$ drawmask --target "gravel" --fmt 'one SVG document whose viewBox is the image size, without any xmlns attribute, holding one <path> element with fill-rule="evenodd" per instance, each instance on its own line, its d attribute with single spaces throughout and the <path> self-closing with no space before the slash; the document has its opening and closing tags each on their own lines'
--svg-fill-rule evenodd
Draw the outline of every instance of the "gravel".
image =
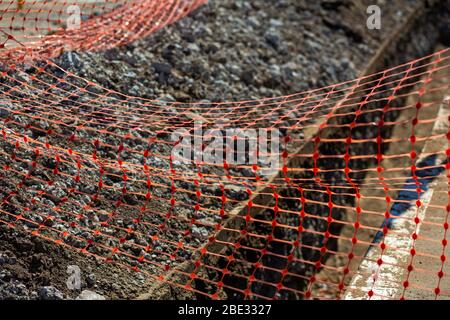
<svg viewBox="0 0 450 320">
<path fill-rule="evenodd" d="M 67 54 L 56 60 L 60 65 L 100 84 L 120 92 L 147 98 L 161 98 L 169 96 L 180 102 L 205 100 L 216 101 L 248 99 L 277 96 L 354 78 L 357 73 L 353 63 L 361 64 L 367 56 L 373 54 L 370 38 L 356 42 L 339 30 L 331 32 L 333 28 L 323 23 L 325 18 L 338 24 L 340 12 L 324 8 L 319 1 L 245 1 L 212 1 L 178 23 L 158 32 L 153 36 L 121 48 L 115 48 L 103 53 L 72 53 L 77 57 L 70 60 L 80 61 L 80 65 L 72 66 Z M 351 7 L 350 1 L 345 1 L 344 7 Z M 326 44 L 333 43 L 333 47 Z M 326 40 L 323 35 L 330 38 Z"/>
</svg>

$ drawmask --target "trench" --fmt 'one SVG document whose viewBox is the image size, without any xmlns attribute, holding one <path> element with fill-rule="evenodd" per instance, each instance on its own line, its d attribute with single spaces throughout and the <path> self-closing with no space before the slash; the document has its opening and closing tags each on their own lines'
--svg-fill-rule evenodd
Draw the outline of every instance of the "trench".
<svg viewBox="0 0 450 320">
<path fill-rule="evenodd" d="M 304 230 L 313 229 L 316 233 L 303 232 L 299 240 L 302 245 L 296 248 L 289 244 L 277 241 L 246 239 L 240 242 L 241 246 L 258 250 L 243 249 L 234 254 L 251 265 L 235 263 L 231 269 L 244 275 L 253 275 L 256 280 L 250 285 L 251 291 L 260 297 L 284 299 L 297 299 L 311 296 L 314 277 L 330 257 L 331 253 L 340 251 L 337 240 L 343 225 L 339 222 L 346 219 L 346 210 L 333 207 L 331 215 L 333 223 L 329 223 L 324 219 L 293 217 L 277 217 L 275 210 L 252 210 L 251 217 L 261 220 L 274 221 L 296 227 L 302 226 Z M 365 76 L 430 54 L 439 40 L 440 30 L 445 22 L 445 16 L 449 14 L 449 7 L 442 2 L 428 4 L 421 10 L 413 14 L 405 25 L 387 41 L 362 75 Z M 279 190 L 278 206 L 284 209 L 301 211 L 303 206 L 305 211 L 321 217 L 328 217 L 330 208 L 314 202 L 326 203 L 330 198 L 325 187 L 320 183 L 315 182 L 301 186 L 315 192 L 302 192 L 291 187 Z M 317 164 L 310 158 L 301 160 L 295 159 L 289 163 L 288 167 L 311 169 L 315 166 L 326 172 L 316 175 L 323 181 L 346 181 L 345 173 L 326 169 L 345 167 L 344 160 L 336 160 L 318 159 Z M 298 237 L 295 231 L 288 231 L 284 228 L 271 228 L 264 224 L 245 225 L 242 219 L 234 219 L 228 222 L 232 229 L 240 230 L 244 228 L 258 235 L 280 239 L 292 240 Z M 370 126 L 358 126 L 351 131 L 327 128 L 316 133 L 315 137 L 334 139 L 353 137 L 377 138 L 378 128 Z M 250 286 L 246 277 L 224 276 L 224 287 L 228 299 L 241 299 L 245 296 L 240 292 Z M 346 143 L 328 142 L 321 142 L 315 145 L 311 143 L 299 147 L 304 151 L 316 148 L 321 155 L 346 154 Z M 368 123 L 380 120 L 380 112 L 365 113 L 357 119 L 355 115 L 333 118 L 334 122 L 341 124 L 360 123 Z M 376 166 L 376 159 L 351 160 L 350 167 L 359 171 L 350 174 L 352 180 L 363 181 L 366 174 L 362 169 Z M 349 153 L 353 155 L 378 154 L 377 143 L 351 144 Z M 345 206 L 355 206 L 355 196 L 339 195 L 340 189 L 335 189 L 331 202 Z M 275 204 L 273 198 L 261 197 L 252 201 L 272 208 Z M 227 255 L 233 250 L 225 245 L 207 249 Z M 209 264 L 216 264 L 219 268 L 230 267 L 227 259 L 221 258 L 214 261 L 208 261 Z M 314 179 L 314 174 L 308 173 L 289 175 L 290 179 Z M 385 101 L 369 102 L 365 109 L 382 109 Z M 385 115 L 385 121 L 395 121 L 401 112 L 395 111 Z M 392 125 L 383 130 L 383 139 L 391 138 L 393 129 Z M 294 253 L 296 258 L 302 259 L 306 263 L 289 263 L 288 256 Z M 208 285 L 198 280 L 196 286 L 198 290 L 209 292 Z M 406 99 L 395 99 L 390 106 L 395 108 L 402 105 Z M 282 283 L 285 288 L 295 289 L 295 293 L 289 290 L 277 290 L 276 283 Z M 283 277 L 281 271 L 285 269 L 298 276 Z M 224 233 L 221 238 L 228 243 L 233 235 Z M 262 266 L 256 272 L 251 264 L 258 261 Z M 408 88 L 399 90 L 398 96 L 408 93 Z M 383 143 L 382 148 L 383 153 L 392 146 Z M 262 258 L 261 249 L 267 250 Z M 307 200 L 304 204 L 300 201 L 301 197 Z M 350 108 L 346 112 L 355 111 Z M 331 236 L 326 236 L 327 230 Z M 210 274 L 210 278 L 216 277 Z"/>
</svg>

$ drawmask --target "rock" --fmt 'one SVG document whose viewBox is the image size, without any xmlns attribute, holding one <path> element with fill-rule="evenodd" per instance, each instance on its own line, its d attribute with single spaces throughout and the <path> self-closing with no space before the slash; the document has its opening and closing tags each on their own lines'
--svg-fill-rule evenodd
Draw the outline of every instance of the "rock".
<svg viewBox="0 0 450 320">
<path fill-rule="evenodd" d="M 158 82 L 162 84 L 166 84 L 168 81 L 172 71 L 172 67 L 170 64 L 166 63 L 153 63 L 152 66 L 155 71 L 155 72 L 159 74 L 158 81 Z"/>
<path fill-rule="evenodd" d="M 86 281 L 89 287 L 90 286 L 94 286 L 96 282 L 96 278 L 95 274 L 89 274 L 86 279 Z"/>
<path fill-rule="evenodd" d="M 68 70 L 80 69 L 83 65 L 83 63 L 78 54 L 74 52 L 65 52 L 60 56 L 60 60 L 61 62 L 60 66 L 65 69 Z"/>
<path fill-rule="evenodd" d="M 203 239 L 207 238 L 209 234 L 207 229 L 206 228 L 202 226 L 192 225 L 192 235 L 198 238 Z"/>
<path fill-rule="evenodd" d="M 200 49 L 197 44 L 193 43 L 189 43 L 191 44 L 188 44 L 187 48 L 193 52 L 199 52 L 200 50 Z"/>
<path fill-rule="evenodd" d="M 8 257 L 5 256 L 0 253 L 0 265 L 4 264 L 8 262 Z"/>
<path fill-rule="evenodd" d="M 225 192 L 226 196 L 234 200 L 237 200 L 242 201 L 248 199 L 248 194 L 245 189 L 242 188 L 238 186 L 232 185 L 226 185 L 225 188 Z"/>
<path fill-rule="evenodd" d="M 269 22 L 271 26 L 275 28 L 279 28 L 283 26 L 284 24 L 282 20 L 276 19 L 270 19 L 270 22 Z"/>
<path fill-rule="evenodd" d="M 63 294 L 56 288 L 52 286 L 46 286 L 41 288 L 40 288 L 38 292 L 39 299 L 44 300 L 63 300 Z"/>
<path fill-rule="evenodd" d="M 253 16 L 248 19 L 248 21 L 249 25 L 255 28 L 259 28 L 261 25 L 259 21 L 256 17 Z"/>
<path fill-rule="evenodd" d="M 165 74 L 170 74 L 172 70 L 172 66 L 170 64 L 166 63 L 162 63 L 156 62 L 158 63 L 153 63 L 152 66 L 154 68 L 155 72 Z"/>
<path fill-rule="evenodd" d="M 104 53 L 104 57 L 109 60 L 115 60 L 119 58 L 119 54 L 120 54 L 119 50 L 116 49 L 118 48 L 111 48 L 113 49 L 106 50 Z"/>
<path fill-rule="evenodd" d="M 104 222 L 109 220 L 109 218 L 110 218 L 108 213 L 104 212 L 99 212 L 98 214 L 98 218 L 100 222 Z"/>
<path fill-rule="evenodd" d="M 331 10 L 335 11 L 339 9 L 339 7 L 340 7 L 346 4 L 346 2 L 341 0 L 323 0 L 321 3 L 322 7 L 326 10 Z"/>
<path fill-rule="evenodd" d="M 2 106 L 0 106 L 0 118 L 6 118 L 10 116 L 10 114 L 9 110 L 6 109 Z"/>
<path fill-rule="evenodd" d="M 281 40 L 280 36 L 272 31 L 270 31 L 266 33 L 265 38 L 266 42 L 270 45 L 275 49 L 277 50 L 279 48 Z"/>
<path fill-rule="evenodd" d="M 241 77 L 240 77 L 243 82 L 247 85 L 252 85 L 254 82 L 254 74 L 252 70 L 247 70 L 243 72 L 242 71 Z"/>
<path fill-rule="evenodd" d="M 80 295 L 75 299 L 78 300 L 105 300 L 107 299 L 103 296 L 99 294 L 89 290 L 83 290 Z"/>
</svg>

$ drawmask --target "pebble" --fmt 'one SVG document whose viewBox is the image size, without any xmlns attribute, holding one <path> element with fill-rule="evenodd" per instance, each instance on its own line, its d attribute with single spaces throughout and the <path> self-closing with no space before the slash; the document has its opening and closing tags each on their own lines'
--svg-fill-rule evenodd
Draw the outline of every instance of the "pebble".
<svg viewBox="0 0 450 320">
<path fill-rule="evenodd" d="M 90 286 L 94 286 L 96 282 L 96 278 L 95 274 L 92 273 L 87 276 L 86 281 L 89 287 Z"/>
<path fill-rule="evenodd" d="M 163 63 L 157 62 L 158 63 L 153 63 L 152 66 L 154 68 L 157 73 L 164 74 L 170 74 L 172 70 L 172 66 L 171 65 L 167 63 Z"/>
<path fill-rule="evenodd" d="M 80 295 L 77 296 L 76 300 L 89 300 L 91 301 L 96 300 L 105 300 L 107 299 L 103 296 L 99 294 L 92 291 L 87 290 L 83 290 Z"/>
<path fill-rule="evenodd" d="M 52 286 L 44 286 L 46 287 L 41 287 L 38 292 L 39 298 L 42 300 L 63 300 L 64 296 L 63 295 L 58 289 Z"/>
</svg>

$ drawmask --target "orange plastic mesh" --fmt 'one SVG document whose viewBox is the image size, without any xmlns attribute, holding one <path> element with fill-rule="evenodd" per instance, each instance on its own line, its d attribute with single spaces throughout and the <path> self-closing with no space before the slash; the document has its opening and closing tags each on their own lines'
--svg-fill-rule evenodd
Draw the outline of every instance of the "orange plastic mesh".
<svg viewBox="0 0 450 320">
<path fill-rule="evenodd" d="M 450 53 L 448 49 L 379 73 L 327 87 L 281 97 L 251 101 L 204 103 L 170 103 L 129 96 L 110 90 L 61 68 L 48 58 L 68 46 L 73 50 L 103 49 L 135 40 L 183 16 L 204 1 L 142 1 L 110 1 L 107 6 L 93 6 L 101 14 L 83 22 L 83 28 L 73 31 L 57 28 L 53 34 L 40 37 L 31 34 L 19 42 L 2 23 L 1 32 L 5 34 L 3 70 L 0 74 L 1 180 L 0 223 L 28 232 L 57 244 L 143 273 L 151 279 L 170 284 L 209 298 L 251 298 L 274 299 L 303 298 L 331 298 L 322 290 L 325 286 L 334 299 L 362 289 L 351 282 L 354 277 L 374 279 L 362 290 L 369 297 L 385 297 L 377 282 L 397 289 L 395 298 L 408 298 L 408 292 L 423 292 L 437 297 L 449 295 L 450 275 L 446 273 L 448 215 L 450 211 L 449 171 L 450 141 L 449 121 L 447 96 Z M 268 173 L 263 163 L 209 162 L 195 156 L 183 164 L 172 151 L 200 139 L 200 149 L 191 151 L 193 155 L 206 151 L 211 138 L 235 128 L 247 132 L 262 129 L 267 145 L 258 145 L 257 155 L 268 153 L 279 162 L 275 171 Z M 59 6 L 53 0 L 41 9 L 56 14 L 56 18 L 43 18 L 35 14 L 43 1 L 32 1 L 24 15 L 10 15 L 5 26 L 22 25 L 27 30 L 47 30 L 47 23 L 58 21 Z M 231 141 L 214 145 L 214 152 L 249 157 L 249 150 L 237 151 L 232 147 L 241 140 L 250 145 L 252 138 L 233 135 Z M 385 279 L 385 267 L 405 271 L 396 279 Z M 392 251 L 406 252 L 407 261 L 391 259 L 387 254 Z M 17 1 L 2 1 L 2 10 L 13 11 Z M 376 266 L 369 270 L 353 266 L 367 260 Z M 432 286 L 417 280 L 417 274 L 433 278 Z M 378 247 L 378 254 L 366 256 L 362 248 Z M 420 228 L 434 230 L 435 238 L 420 234 Z M 423 198 L 430 189 L 434 192 L 432 202 Z M 401 221 L 406 225 L 403 229 L 390 228 Z M 424 264 L 415 263 L 423 257 L 434 263 Z M 174 133 L 181 129 L 184 134 L 173 140 Z M 23 63 L 28 55 L 34 55 L 25 67 Z M 8 46 L 9 41 L 28 45 Z M 427 211 L 436 218 L 427 220 Z M 279 147 L 271 149 L 279 138 Z"/>
</svg>

